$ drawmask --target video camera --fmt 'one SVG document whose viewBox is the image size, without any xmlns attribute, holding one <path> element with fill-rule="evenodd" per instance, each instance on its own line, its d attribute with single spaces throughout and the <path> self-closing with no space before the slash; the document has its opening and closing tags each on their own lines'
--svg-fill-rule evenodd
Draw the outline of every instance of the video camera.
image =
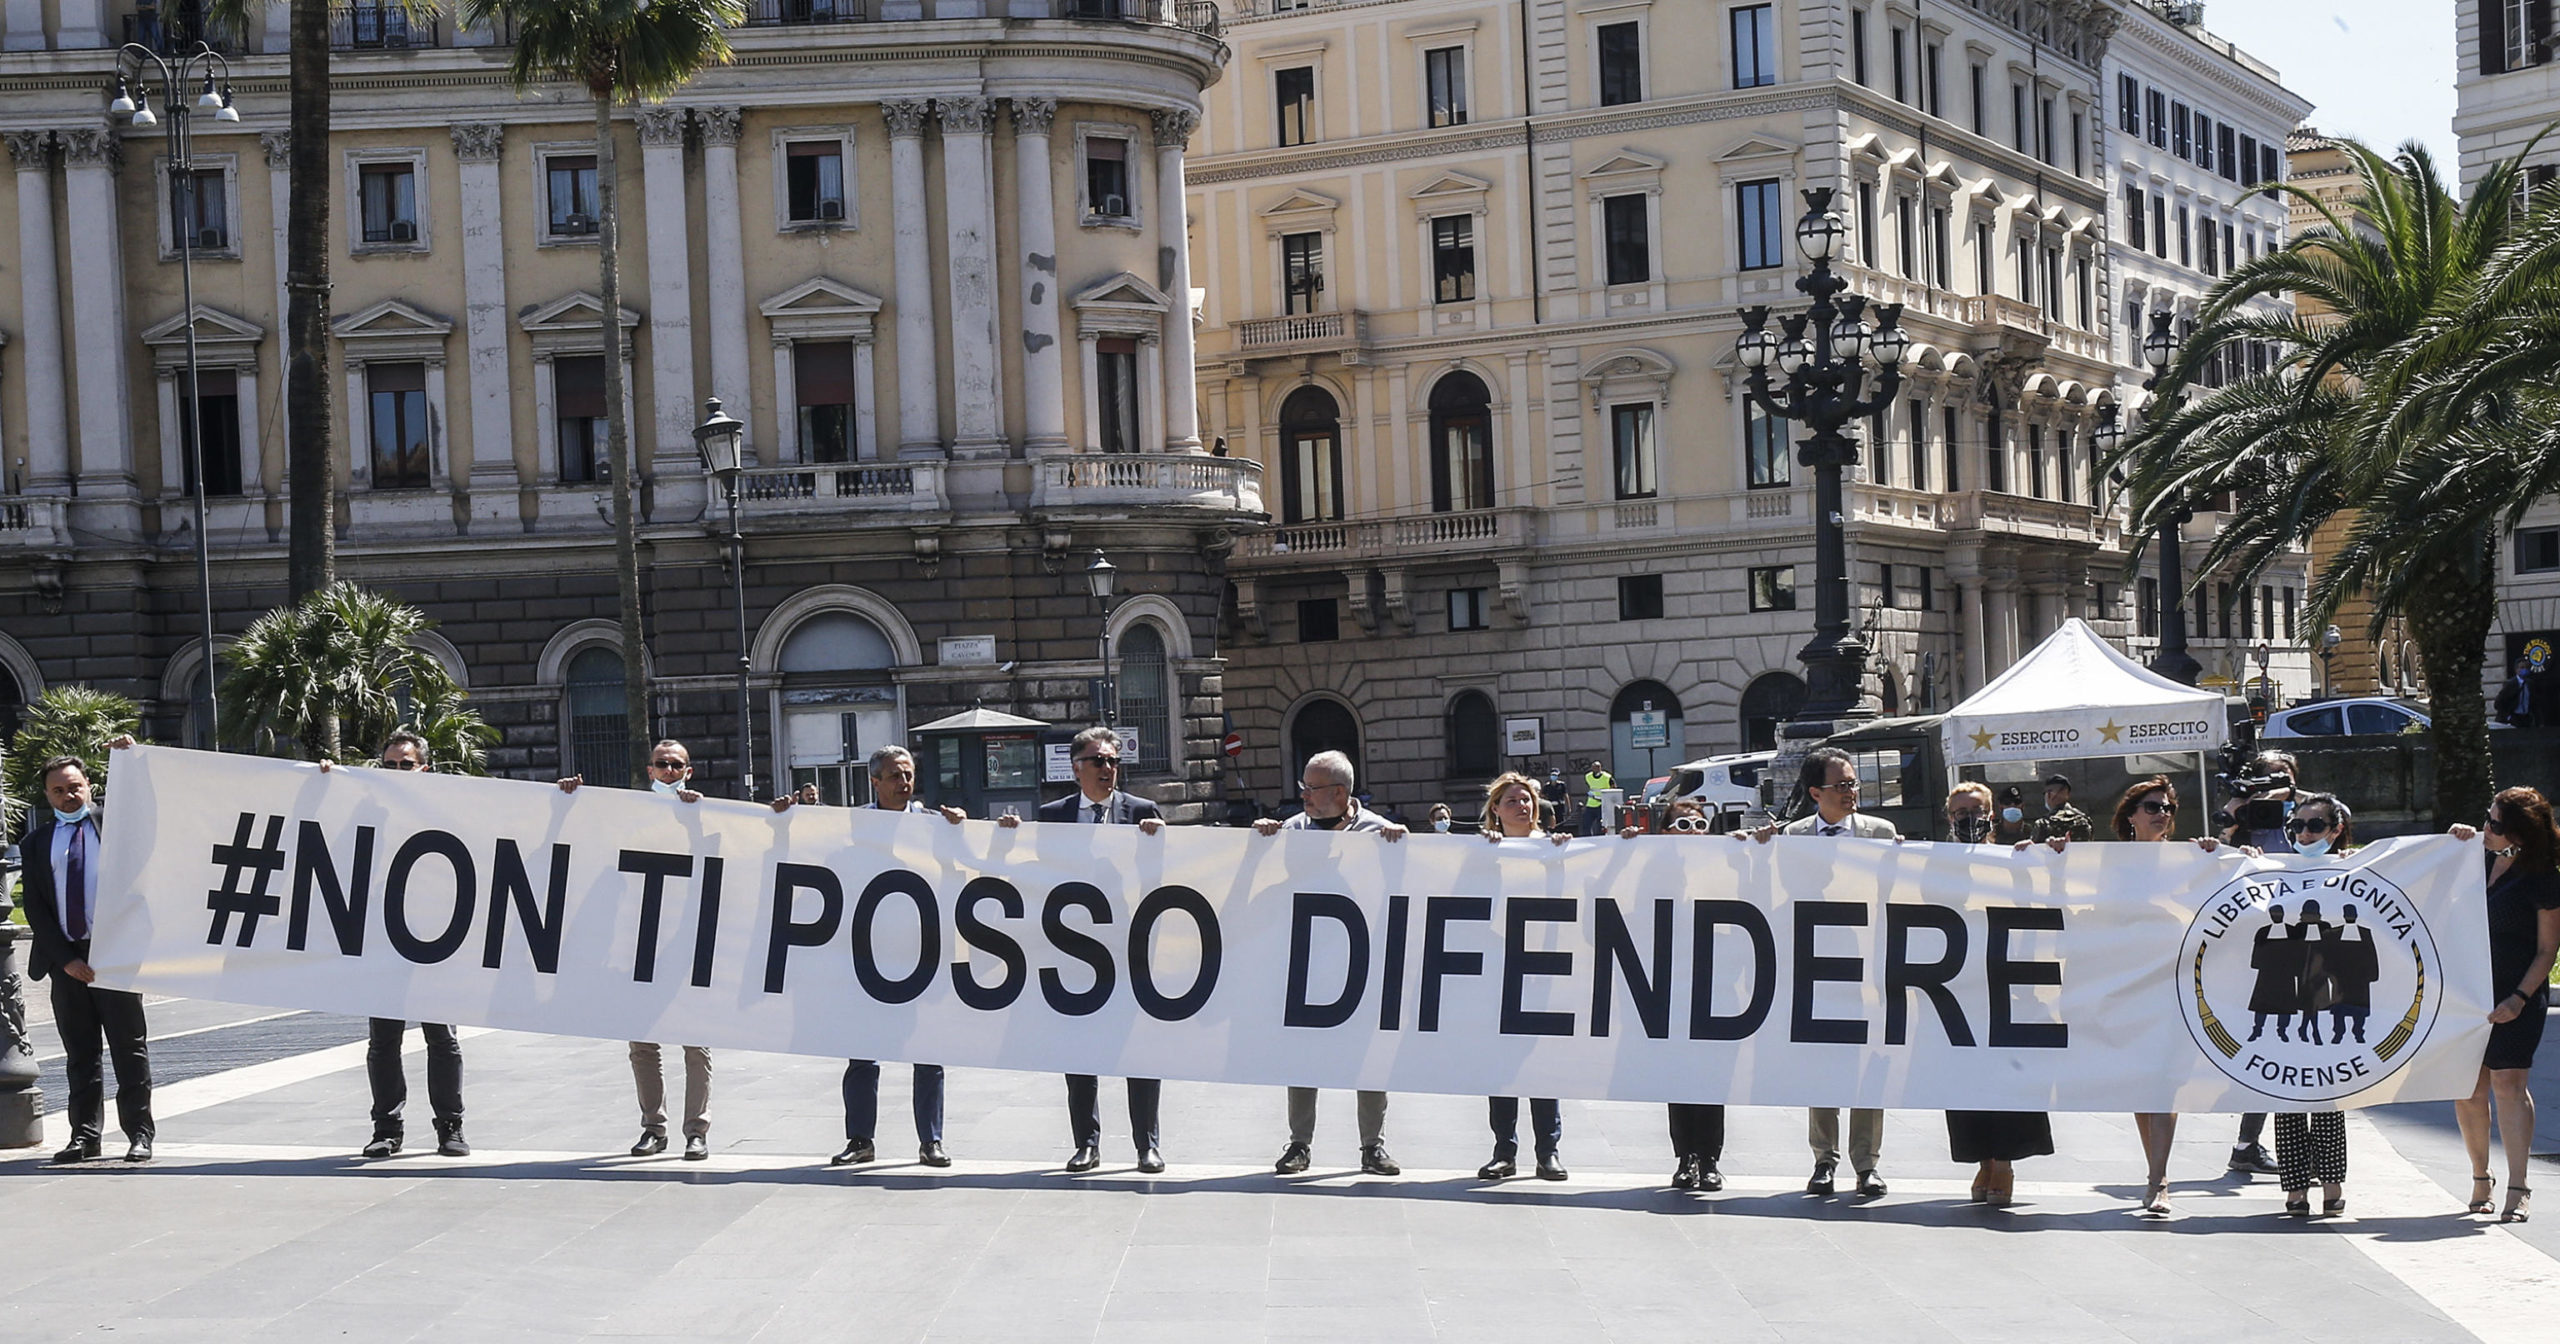
<svg viewBox="0 0 2560 1344">
<path fill-rule="evenodd" d="M 2244 831 L 2280 830 L 2290 813 L 2290 801 L 2267 796 L 2279 792 L 2289 795 L 2299 788 L 2292 774 L 2276 769 L 2260 775 L 2249 772 L 2257 762 L 2253 744 L 2235 740 L 2223 749 L 2217 761 L 2216 783 L 2225 799 L 2239 802 L 2230 815 Z"/>
</svg>

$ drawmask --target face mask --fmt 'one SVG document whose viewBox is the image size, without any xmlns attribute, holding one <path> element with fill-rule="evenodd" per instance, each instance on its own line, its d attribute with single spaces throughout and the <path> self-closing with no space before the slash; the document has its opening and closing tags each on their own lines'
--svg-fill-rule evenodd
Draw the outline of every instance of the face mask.
<svg viewBox="0 0 2560 1344">
<path fill-rule="evenodd" d="M 2317 840 L 2305 840 L 2294 843 L 2294 852 L 2300 855 L 2317 856 L 2328 853 L 2332 846 L 2332 840 L 2325 836 Z"/>
<path fill-rule="evenodd" d="M 2002 810 L 2001 818 L 2004 822 L 2016 823 L 2022 820 L 2022 809 L 2015 807 L 2007 807 Z"/>
<path fill-rule="evenodd" d="M 1449 833 L 1452 829 L 1452 820 L 1448 818 L 1440 818 L 1433 821 L 1432 825 L 1435 832 L 1442 833 Z"/>
<path fill-rule="evenodd" d="M 681 793 L 682 785 L 654 779 L 649 783 L 654 793 L 667 796 L 676 796 Z"/>
<path fill-rule="evenodd" d="M 53 810 L 53 814 L 59 824 L 68 825 L 76 824 L 91 815 L 92 809 L 90 805 L 84 804 L 76 812 L 65 813 L 57 809 Z"/>
<path fill-rule="evenodd" d="M 1973 844 L 1984 843 L 1989 837 L 1992 827 L 1987 819 L 1977 816 L 1970 816 L 1955 819 L 1951 825 L 1955 839 L 1961 843 Z"/>
</svg>

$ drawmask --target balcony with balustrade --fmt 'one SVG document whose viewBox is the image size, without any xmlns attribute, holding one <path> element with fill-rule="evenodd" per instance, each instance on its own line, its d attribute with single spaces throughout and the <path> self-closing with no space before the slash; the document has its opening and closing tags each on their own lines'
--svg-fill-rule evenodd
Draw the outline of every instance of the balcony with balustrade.
<svg viewBox="0 0 2560 1344">
<path fill-rule="evenodd" d="M 23 556 L 68 553 L 73 545 L 69 519 L 70 498 L 53 495 L 0 495 L 0 556 Z"/>
<path fill-rule="evenodd" d="M 1269 529 L 1244 537 L 1230 562 L 1231 568 L 1258 573 L 1338 567 L 1345 564 L 1402 561 L 1421 562 L 1478 557 L 1528 548 L 1536 538 L 1535 509 L 1498 508 L 1466 511 L 1421 513 L 1379 518 L 1294 524 Z"/>
<path fill-rule="evenodd" d="M 1137 512 L 1181 511 L 1234 515 L 1258 523 L 1264 516 L 1261 466 L 1248 460 L 1194 453 L 1160 454 L 1062 454 L 1034 459 L 1031 506 L 1035 513 L 1095 517 L 1125 516 Z"/>
<path fill-rule="evenodd" d="M 1214 0 L 1033 0 L 1029 3 L 1000 0 L 984 7 L 994 16 L 1014 19 L 1035 18 L 1165 26 L 1217 37 L 1223 30 L 1222 14 Z M 745 26 L 758 28 L 891 21 L 910 16 L 893 13 L 886 0 L 748 0 Z"/>
<path fill-rule="evenodd" d="M 1369 314 L 1360 309 L 1244 320 L 1235 325 L 1234 351 L 1242 359 L 1291 357 L 1303 355 L 1336 354 L 1347 364 L 1359 364 L 1371 346 Z"/>
<path fill-rule="evenodd" d="M 923 519 L 952 512 L 946 488 L 946 464 L 936 461 L 907 462 L 821 463 L 751 467 L 741 473 L 739 491 L 740 524 L 750 530 L 788 530 L 807 525 L 822 525 L 829 530 L 911 525 Z"/>
</svg>

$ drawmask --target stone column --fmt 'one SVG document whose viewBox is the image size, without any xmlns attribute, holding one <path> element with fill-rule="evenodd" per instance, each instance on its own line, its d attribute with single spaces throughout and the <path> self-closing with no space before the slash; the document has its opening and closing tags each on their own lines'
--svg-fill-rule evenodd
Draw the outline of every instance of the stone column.
<svg viewBox="0 0 2560 1344">
<path fill-rule="evenodd" d="M 1950 600 L 1962 602 L 1961 618 L 1950 623 L 1955 637 L 1961 645 L 1961 661 L 1955 676 L 1956 688 L 1950 700 L 1960 700 L 1987 684 L 1990 659 L 1988 643 L 1987 595 L 1982 586 L 1983 573 L 1978 548 L 1950 549 L 1943 574 L 1955 590 Z"/>
<path fill-rule="evenodd" d="M 47 43 L 43 22 L 43 0 L 5 0 L 5 6 L 0 8 L 0 50 L 21 51 L 45 50 Z"/>
<path fill-rule="evenodd" d="M 264 488 L 264 475 L 261 451 L 261 424 L 258 370 L 253 364 L 235 367 L 237 426 L 240 443 L 241 484 L 244 496 L 256 497 Z"/>
<path fill-rule="evenodd" d="M 796 407 L 793 403 L 796 386 L 796 349 L 790 337 L 778 336 L 772 341 L 774 382 L 777 392 L 778 410 L 775 418 L 774 463 L 778 465 L 800 461 Z M 856 397 L 864 396 L 864 390 L 857 385 Z"/>
<path fill-rule="evenodd" d="M 662 493 L 674 482 L 699 476 L 692 436 L 696 415 L 684 153 L 685 109 L 677 107 L 643 107 L 635 112 L 641 148 L 649 282 L 649 321 L 653 386 L 653 474 Z"/>
<path fill-rule="evenodd" d="M 126 320 L 116 192 L 116 165 L 122 154 L 112 132 L 101 127 L 64 130 L 74 359 L 78 382 L 77 427 L 81 512 L 132 504 L 137 490 L 133 462 Z M 111 534 L 131 532 L 138 518 L 91 519 L 81 525 Z"/>
<path fill-rule="evenodd" d="M 1157 228 L 1159 232 L 1159 283 L 1171 302 L 1163 333 L 1166 418 L 1164 424 L 1166 452 L 1196 452 L 1202 448 L 1198 426 L 1191 274 L 1188 251 L 1185 155 L 1190 137 L 1198 124 L 1198 115 L 1185 109 L 1152 113 L 1157 147 Z"/>
<path fill-rule="evenodd" d="M 704 107 L 695 109 L 702 136 L 705 174 L 707 277 L 712 395 L 722 398 L 725 412 L 751 425 L 754 419 L 748 340 L 748 298 L 744 276 L 737 152 L 742 110 L 735 107 Z M 745 463 L 753 466 L 759 459 L 752 429 L 742 445 Z M 789 388 L 777 387 L 777 406 L 788 401 Z"/>
<path fill-rule="evenodd" d="M 13 131 L 4 136 L 16 169 L 19 240 L 19 270 L 22 299 L 19 341 L 24 352 L 27 478 L 24 488 L 34 493 L 64 494 L 70 489 L 69 434 L 65 394 L 68 379 L 64 368 L 50 161 L 53 135 L 44 131 Z"/>
<path fill-rule="evenodd" d="M 105 23 L 106 19 L 104 0 L 58 0 L 55 50 L 97 49 L 107 46 Z"/>
<path fill-rule="evenodd" d="M 899 458 L 942 458 L 939 421 L 939 380 L 922 138 L 928 107 L 923 101 L 901 100 L 881 104 L 891 146 L 895 325 L 898 350 Z M 795 414 L 792 388 L 777 388 L 777 419 Z"/>
<path fill-rule="evenodd" d="M 450 129 L 459 167 L 467 384 L 470 398 L 471 458 L 465 478 L 473 522 L 522 522 L 512 417 L 511 361 L 502 210 L 503 127 L 496 123 L 464 123 Z"/>
<path fill-rule="evenodd" d="M 1010 105 L 1016 134 L 1015 149 L 1019 266 L 1018 282 L 1021 318 L 1027 454 L 1040 455 L 1068 450 L 1060 308 L 1065 297 L 1059 292 L 1055 222 L 1057 204 L 1053 194 L 1051 129 L 1057 102 L 1049 98 L 1015 98 Z"/>
<path fill-rule="evenodd" d="M 971 95 L 936 100 L 943 131 L 942 173 L 947 244 L 946 270 L 955 417 L 954 457 L 995 457 L 1006 453 L 1000 356 L 997 346 L 997 288 L 994 254 L 996 235 L 990 141 L 991 101 Z"/>
<path fill-rule="evenodd" d="M 260 142 L 269 171 L 271 246 L 274 264 L 275 315 L 271 325 L 277 343 L 279 369 L 290 367 L 289 298 L 289 257 L 290 133 L 284 130 L 261 133 Z M 287 6 L 277 5 L 278 12 Z"/>
</svg>

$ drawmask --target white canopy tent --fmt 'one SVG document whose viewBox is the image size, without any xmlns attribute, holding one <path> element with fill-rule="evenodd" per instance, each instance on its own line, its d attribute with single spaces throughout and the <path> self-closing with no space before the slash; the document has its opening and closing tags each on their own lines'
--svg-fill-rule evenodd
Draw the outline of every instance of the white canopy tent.
<svg viewBox="0 0 2560 1344">
<path fill-rule="evenodd" d="M 2144 668 L 2105 642 L 2087 623 L 2074 617 L 1992 682 L 1954 707 L 1941 722 L 1942 747 L 1948 768 L 2005 761 L 2216 751 L 2229 739 L 2224 697 L 2217 691 L 2183 685 Z"/>
</svg>

